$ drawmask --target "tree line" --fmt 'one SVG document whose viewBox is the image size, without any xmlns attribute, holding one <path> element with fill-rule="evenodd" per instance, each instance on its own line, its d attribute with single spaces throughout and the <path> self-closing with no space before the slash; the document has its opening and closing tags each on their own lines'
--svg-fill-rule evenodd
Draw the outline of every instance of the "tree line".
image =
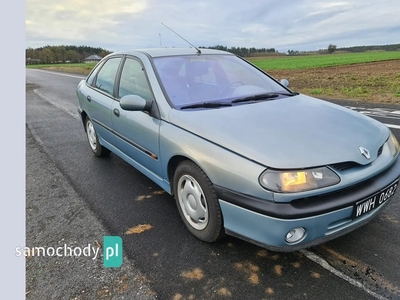
<svg viewBox="0 0 400 300">
<path fill-rule="evenodd" d="M 257 56 L 270 55 L 273 53 L 277 53 L 277 51 L 273 48 L 257 48 L 253 47 L 249 48 L 243 47 L 231 47 L 229 48 L 225 46 L 221 45 L 216 45 L 218 46 L 206 47 L 198 47 L 200 48 L 213 49 L 225 51 L 244 57 Z"/>
<path fill-rule="evenodd" d="M 330 44 L 327 48 L 314 51 L 302 51 L 290 49 L 285 53 L 281 53 L 273 48 L 261 48 L 231 47 L 229 48 L 225 46 L 219 45 L 211 47 L 199 47 L 202 48 L 215 49 L 230 52 L 243 57 L 255 56 L 278 55 L 287 55 L 292 56 L 299 55 L 322 54 L 331 54 L 337 51 L 355 53 L 359 52 L 376 51 L 400 51 L 400 44 L 378 45 L 366 46 L 344 47 L 338 48 L 335 44 Z"/>
<path fill-rule="evenodd" d="M 399 51 L 400 49 L 400 44 L 389 44 L 387 45 L 382 45 L 362 46 L 358 46 L 342 48 L 338 48 L 335 50 L 340 51 L 344 51 L 356 53 L 358 52 L 375 51 Z"/>
<path fill-rule="evenodd" d="M 84 62 L 84 59 L 91 55 L 96 55 L 103 57 L 111 53 L 112 52 L 102 48 L 98 48 L 87 46 L 67 46 L 63 45 L 59 46 L 50 46 L 49 45 L 39 48 L 26 48 L 26 64 L 33 64 L 68 63 L 79 63 Z M 400 51 L 400 44 L 368 46 L 343 47 L 339 49 L 336 45 L 330 44 L 327 49 L 321 49 L 317 51 L 308 51 L 288 50 L 287 53 L 280 53 L 273 48 L 237 47 L 229 47 L 221 45 L 218 45 L 210 47 L 198 47 L 201 48 L 215 49 L 230 52 L 243 57 L 275 55 L 296 55 L 323 54 L 332 53 L 336 51 L 354 52 L 379 51 Z"/>
<path fill-rule="evenodd" d="M 333 44 L 329 44 L 329 46 L 325 49 L 321 49 L 314 51 L 307 51 L 289 50 L 287 51 L 287 55 L 292 56 L 299 55 L 322 54 L 331 54 L 337 51 L 338 52 L 358 53 L 362 52 L 375 51 L 400 51 L 400 44 L 379 45 L 365 46 L 343 47 L 339 48 L 335 45 Z"/>
<path fill-rule="evenodd" d="M 101 48 L 97 48 L 86 46 L 50 46 L 49 45 L 39 48 L 26 48 L 26 64 L 40 64 L 63 63 L 79 63 L 84 61 L 84 59 L 91 55 L 97 55 L 103 57 L 112 52 Z M 220 45 L 210 47 L 198 47 L 201 48 L 216 49 L 230 52 L 244 57 L 253 56 L 261 56 L 268 54 L 276 53 L 274 48 L 262 48 L 230 47 L 230 48 Z"/>
<path fill-rule="evenodd" d="M 42 63 L 46 64 L 55 63 L 79 63 L 84 61 L 84 59 L 91 55 L 97 55 L 103 57 L 111 53 L 112 52 L 101 48 L 97 48 L 86 46 L 50 46 L 48 45 L 43 47 L 37 48 L 32 48 L 30 47 L 26 49 L 26 64 L 37 64 Z"/>
</svg>

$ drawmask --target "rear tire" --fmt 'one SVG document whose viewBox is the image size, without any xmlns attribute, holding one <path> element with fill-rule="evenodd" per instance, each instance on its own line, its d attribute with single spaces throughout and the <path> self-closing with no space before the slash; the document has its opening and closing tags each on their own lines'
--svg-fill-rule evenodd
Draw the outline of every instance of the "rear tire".
<svg viewBox="0 0 400 300">
<path fill-rule="evenodd" d="M 109 155 L 111 151 L 100 144 L 97 133 L 96 132 L 92 122 L 89 117 L 86 117 L 85 122 L 85 126 L 87 138 L 91 149 L 96 156 L 101 157 L 107 156 Z"/>
<path fill-rule="evenodd" d="M 178 166 L 174 174 L 173 187 L 176 203 L 181 217 L 184 223 L 191 233 L 199 239 L 206 242 L 212 242 L 216 241 L 224 235 L 223 220 L 220 206 L 217 197 L 210 180 L 202 170 L 201 168 L 191 161 L 183 161 Z"/>
</svg>

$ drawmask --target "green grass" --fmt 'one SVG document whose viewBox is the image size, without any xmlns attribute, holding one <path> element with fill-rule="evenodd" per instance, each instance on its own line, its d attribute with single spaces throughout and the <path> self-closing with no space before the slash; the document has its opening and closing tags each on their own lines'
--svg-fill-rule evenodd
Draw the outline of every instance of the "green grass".
<svg viewBox="0 0 400 300">
<path fill-rule="evenodd" d="M 295 56 L 275 56 L 259 58 L 246 58 L 260 68 L 267 71 L 274 70 L 294 70 L 316 68 L 337 66 L 353 64 L 379 61 L 400 59 L 400 51 L 394 51 L 390 52 L 372 52 L 356 53 L 315 55 Z M 34 68 L 54 70 L 78 73 L 88 74 L 97 63 L 76 63 L 74 64 L 51 64 L 29 65 L 25 66 L 28 68 Z"/>
<path fill-rule="evenodd" d="M 393 51 L 391 52 L 371 52 L 344 54 L 317 55 L 295 56 L 285 56 L 262 58 L 249 58 L 248 60 L 263 70 L 293 70 L 315 68 L 338 66 L 345 65 L 378 61 L 400 59 L 400 51 Z"/>
<path fill-rule="evenodd" d="M 47 68 L 53 66 L 57 66 L 74 67 L 85 67 L 89 66 L 93 67 L 96 63 L 66 63 L 64 64 L 36 64 L 28 65 L 25 67 L 30 68 Z"/>
<path fill-rule="evenodd" d="M 85 74 L 91 73 L 90 72 L 96 64 L 97 63 L 69 63 L 67 64 L 37 64 L 29 65 L 25 66 L 28 68 L 37 69 L 42 69 L 67 72 Z"/>
<path fill-rule="evenodd" d="M 395 97 L 400 97 L 400 89 L 399 87 L 395 93 Z"/>
</svg>

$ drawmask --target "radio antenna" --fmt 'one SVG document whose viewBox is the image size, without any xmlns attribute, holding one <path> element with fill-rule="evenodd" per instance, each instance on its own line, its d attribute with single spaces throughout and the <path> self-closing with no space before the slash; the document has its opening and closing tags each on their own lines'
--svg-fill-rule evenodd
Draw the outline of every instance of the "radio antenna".
<svg viewBox="0 0 400 300">
<path fill-rule="evenodd" d="M 196 49 L 198 54 L 201 54 L 201 52 L 199 48 L 198 48 L 192 44 L 187 40 L 180 35 L 169 27 L 163 23 L 160 23 L 177 35 L 186 42 L 194 48 Z"/>
</svg>

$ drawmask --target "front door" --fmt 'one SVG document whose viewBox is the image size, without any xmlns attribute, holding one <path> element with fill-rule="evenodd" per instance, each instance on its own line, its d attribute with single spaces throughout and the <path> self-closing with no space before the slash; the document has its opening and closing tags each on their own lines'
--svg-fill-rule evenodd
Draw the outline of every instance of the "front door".
<svg viewBox="0 0 400 300">
<path fill-rule="evenodd" d="M 126 155 L 130 158 L 138 169 L 145 173 L 162 178 L 162 174 L 159 151 L 159 135 L 160 119 L 150 116 L 148 112 L 142 111 L 128 111 L 121 109 L 118 101 L 114 101 L 112 109 L 112 118 L 117 147 Z M 138 95 L 147 100 L 155 100 L 152 92 L 143 66 L 139 60 L 132 58 L 126 58 L 122 69 L 117 98 L 119 99 L 126 95 Z"/>
</svg>

